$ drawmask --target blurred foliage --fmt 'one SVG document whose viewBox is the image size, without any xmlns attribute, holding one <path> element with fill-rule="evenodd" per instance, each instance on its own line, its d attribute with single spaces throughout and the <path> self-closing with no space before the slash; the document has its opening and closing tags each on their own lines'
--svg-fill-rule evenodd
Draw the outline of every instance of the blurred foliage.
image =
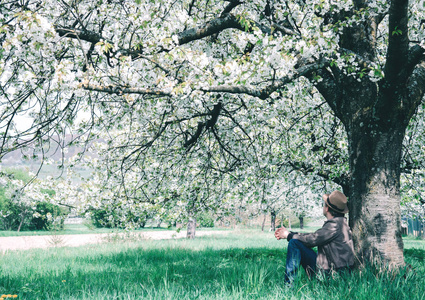
<svg viewBox="0 0 425 300">
<path fill-rule="evenodd" d="M 57 228 L 63 228 L 64 219 L 68 213 L 68 210 L 57 205 L 44 201 L 35 201 L 31 204 L 23 201 L 18 201 L 7 191 L 15 188 L 12 182 L 8 182 L 4 185 L 0 185 L 0 212 L 1 216 L 0 221 L 0 230 L 11 230 L 15 231 L 36 230 L 50 230 L 53 225 Z M 22 169 L 8 169 L 3 172 L 10 178 L 23 181 L 25 183 L 29 182 L 32 178 L 28 172 Z M 46 189 L 41 193 L 51 196 L 55 194 L 55 191 Z"/>
</svg>

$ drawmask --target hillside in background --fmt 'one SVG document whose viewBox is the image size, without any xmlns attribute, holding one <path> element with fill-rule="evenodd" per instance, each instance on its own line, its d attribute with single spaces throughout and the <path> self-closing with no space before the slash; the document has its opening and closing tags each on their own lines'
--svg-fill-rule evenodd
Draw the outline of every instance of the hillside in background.
<svg viewBox="0 0 425 300">
<path fill-rule="evenodd" d="M 83 147 L 77 146 L 69 146 L 65 148 L 60 146 L 59 144 L 52 144 L 49 148 L 45 147 L 44 149 L 45 153 L 45 160 L 48 160 L 48 164 L 46 161 L 42 164 L 42 156 L 37 154 L 35 156 L 34 153 L 40 153 L 39 149 L 31 148 L 24 150 L 16 150 L 5 155 L 0 162 L 2 168 L 20 168 L 28 170 L 29 172 L 38 173 L 39 177 L 42 178 L 49 176 L 57 177 L 62 176 L 66 176 L 66 163 L 63 167 L 64 162 L 73 157 L 84 150 Z M 76 171 L 84 175 L 91 171 L 81 166 L 75 166 Z M 67 135 L 64 144 L 68 144 L 72 139 L 72 135 Z M 86 152 L 85 155 L 94 156 L 94 154 Z"/>
</svg>

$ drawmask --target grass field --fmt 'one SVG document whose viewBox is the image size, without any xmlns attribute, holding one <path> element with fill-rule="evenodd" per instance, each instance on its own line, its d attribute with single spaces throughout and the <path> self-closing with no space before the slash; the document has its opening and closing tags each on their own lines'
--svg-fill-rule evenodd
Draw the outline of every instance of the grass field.
<svg viewBox="0 0 425 300">
<path fill-rule="evenodd" d="M 313 280 L 308 280 L 302 271 L 293 288 L 288 288 L 283 284 L 284 264 L 287 241 L 275 241 L 272 233 L 252 229 L 235 231 L 228 235 L 213 237 L 204 237 L 193 240 L 175 240 L 126 242 L 122 241 L 100 245 L 75 248 L 53 248 L 46 250 L 13 251 L 2 254 L 0 265 L 0 294 L 18 295 L 16 299 L 68 299 L 204 299 L 425 299 L 425 242 L 411 238 L 405 238 L 405 260 L 411 267 L 402 270 L 397 274 L 390 274 L 371 267 L 355 272 L 348 277 L 337 276 L 333 279 L 318 278 Z"/>
</svg>

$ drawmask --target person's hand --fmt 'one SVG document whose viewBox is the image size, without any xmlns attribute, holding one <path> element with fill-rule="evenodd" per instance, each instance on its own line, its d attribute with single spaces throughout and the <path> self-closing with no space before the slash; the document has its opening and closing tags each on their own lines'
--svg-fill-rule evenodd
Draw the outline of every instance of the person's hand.
<svg viewBox="0 0 425 300">
<path fill-rule="evenodd" d="M 275 236 L 277 240 L 284 239 L 286 239 L 289 233 L 289 231 L 284 227 L 282 227 L 278 229 L 275 232 Z"/>
</svg>

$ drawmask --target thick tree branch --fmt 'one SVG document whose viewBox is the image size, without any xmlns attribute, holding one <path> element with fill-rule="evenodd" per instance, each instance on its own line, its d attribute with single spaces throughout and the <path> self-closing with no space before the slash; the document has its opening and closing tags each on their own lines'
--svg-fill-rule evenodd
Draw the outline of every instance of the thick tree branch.
<svg viewBox="0 0 425 300">
<path fill-rule="evenodd" d="M 93 43 L 97 43 L 102 40 L 106 40 L 99 34 L 95 32 L 86 30 L 79 29 L 71 27 L 59 26 L 55 25 L 55 30 L 59 35 L 61 37 L 65 37 L 69 38 L 78 39 L 89 42 Z"/>
<path fill-rule="evenodd" d="M 230 0 L 228 5 L 225 8 L 221 14 L 221 16 L 225 16 L 224 15 L 229 13 L 236 7 L 241 4 L 243 4 L 244 3 L 238 0 Z"/>
<path fill-rule="evenodd" d="M 178 43 L 181 45 L 186 44 L 192 41 L 202 39 L 202 38 L 216 34 L 226 29 L 235 28 L 235 29 L 244 30 L 243 26 L 240 23 L 234 15 L 230 14 L 224 14 L 224 16 L 214 19 L 199 27 L 186 30 L 182 32 L 177 35 L 178 39 Z"/>
<path fill-rule="evenodd" d="M 198 122 L 197 128 L 196 132 L 192 135 L 190 139 L 187 140 L 184 144 L 185 147 L 190 149 L 190 148 L 198 139 L 201 135 L 205 126 L 205 123 L 201 122 Z"/>
<path fill-rule="evenodd" d="M 165 92 L 165 91 L 149 89 L 137 88 L 132 88 L 124 86 L 114 85 L 103 86 L 99 85 L 95 85 L 87 83 L 83 83 L 79 85 L 83 88 L 83 89 L 91 91 L 96 91 L 105 93 L 121 95 L 126 94 L 141 94 L 146 95 L 167 96 L 171 96 L 171 93 Z"/>
<path fill-rule="evenodd" d="M 241 85 L 225 85 L 206 87 L 200 87 L 199 90 L 205 92 L 241 94 L 250 95 L 265 100 L 274 92 L 282 88 L 287 84 L 303 76 L 308 76 L 313 72 L 321 69 L 329 65 L 327 61 L 319 58 L 318 61 L 301 66 L 291 74 L 275 81 L 266 87 L 258 88 Z M 119 95 L 128 94 L 140 94 L 162 96 L 171 96 L 172 93 L 160 90 L 146 89 L 115 85 L 109 85 L 105 86 L 90 84 L 85 82 L 80 84 L 83 89 L 87 90 Z"/>
<path fill-rule="evenodd" d="M 406 114 L 410 117 L 415 113 L 417 108 L 422 101 L 425 94 L 425 61 L 423 61 L 415 67 L 407 83 L 407 88 L 409 97 L 406 100 L 413 103 L 410 103 L 410 105 L 406 105 L 406 110 L 407 108 Z"/>
<path fill-rule="evenodd" d="M 261 99 L 266 99 L 274 92 L 283 88 L 287 84 L 295 80 L 300 77 L 307 76 L 314 71 L 319 70 L 329 65 L 327 61 L 322 59 L 318 59 L 318 61 L 308 64 L 301 66 L 291 74 L 282 78 L 263 88 L 257 88 L 240 85 L 233 86 L 227 85 L 216 86 L 208 87 L 204 87 L 200 88 L 201 91 L 208 92 L 222 92 L 236 94 L 245 94 L 260 98 Z"/>
<path fill-rule="evenodd" d="M 177 35 L 179 45 L 181 45 L 210 36 L 215 35 L 226 29 L 231 29 L 231 28 L 249 32 L 253 31 L 253 27 L 247 28 L 243 26 L 240 22 L 237 17 L 231 14 L 223 13 L 220 17 L 212 20 L 196 28 L 189 29 L 182 32 Z M 287 35 L 300 35 L 292 29 L 279 24 L 273 23 L 272 25 L 273 29 L 282 32 Z M 272 29 L 259 23 L 255 23 L 255 26 L 259 28 L 263 33 L 271 34 Z"/>
<path fill-rule="evenodd" d="M 392 0 L 391 2 L 389 18 L 388 37 L 389 38 L 385 69 L 385 80 L 392 91 L 398 84 L 402 84 L 406 79 L 406 77 L 400 79 L 400 75 L 407 75 L 401 72 L 407 63 L 409 50 L 408 27 L 408 0 Z"/>
<path fill-rule="evenodd" d="M 400 77 L 403 78 L 409 78 L 412 74 L 412 73 L 418 65 L 419 64 L 424 60 L 425 60 L 425 49 L 419 45 L 415 45 L 409 49 L 408 57 L 407 58 L 407 62 L 405 65 L 403 69 L 400 73 Z"/>
<path fill-rule="evenodd" d="M 210 113 L 211 118 L 205 122 L 200 122 L 198 123 L 196 132 L 192 135 L 190 139 L 185 142 L 184 145 L 188 150 L 196 143 L 198 139 L 201 135 L 204 129 L 206 130 L 210 129 L 212 131 L 217 121 L 221 111 L 222 107 L 222 102 L 217 102 L 219 103 L 215 104 L 213 109 Z"/>
<path fill-rule="evenodd" d="M 254 28 L 258 28 L 263 32 L 270 35 L 274 29 L 286 35 L 300 35 L 292 29 L 276 23 L 272 24 L 272 28 L 263 25 L 256 22 L 251 22 L 256 26 L 244 26 L 238 19 L 238 17 L 229 13 L 233 8 L 243 3 L 242 2 L 236 1 L 232 1 L 225 9 L 221 16 L 201 25 L 198 27 L 185 30 L 177 34 L 178 45 L 183 45 L 193 41 L 218 34 L 224 30 L 229 29 L 237 29 L 243 31 L 253 32 Z M 94 44 L 104 40 L 111 44 L 114 42 L 105 40 L 100 33 L 73 27 L 55 25 L 55 29 L 59 36 L 69 38 L 76 39 Z M 131 49 L 120 49 L 119 52 L 125 55 L 130 55 L 135 59 L 140 57 L 143 52 L 143 49 L 137 48 Z M 110 55 L 109 51 L 106 55 Z"/>
<path fill-rule="evenodd" d="M 300 36 L 300 33 L 299 33 L 292 29 L 282 25 L 281 24 L 273 23 L 272 26 L 275 30 L 280 32 L 286 35 Z"/>
<path fill-rule="evenodd" d="M 55 30 L 59 35 L 59 36 L 67 38 L 76 39 L 87 42 L 91 43 L 93 45 L 103 40 L 108 42 L 112 46 L 113 42 L 106 39 L 100 34 L 92 31 L 75 28 L 74 27 L 60 26 L 56 25 Z M 135 48 L 131 49 L 119 49 L 120 53 L 126 55 L 130 55 L 134 59 L 140 58 L 140 56 L 143 52 L 143 49 Z M 110 52 L 104 54 L 110 56 Z"/>
</svg>

